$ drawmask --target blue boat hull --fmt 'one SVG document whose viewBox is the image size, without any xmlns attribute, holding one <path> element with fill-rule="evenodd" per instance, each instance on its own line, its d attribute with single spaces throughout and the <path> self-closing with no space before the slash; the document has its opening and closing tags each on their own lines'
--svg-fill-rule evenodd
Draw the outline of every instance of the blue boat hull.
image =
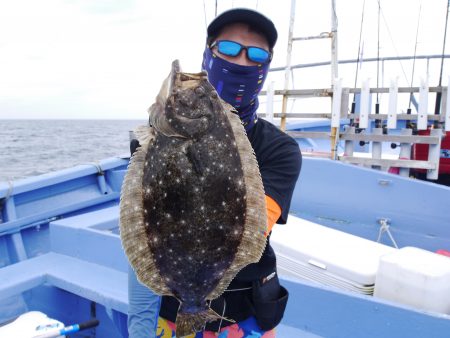
<svg viewBox="0 0 450 338">
<path fill-rule="evenodd" d="M 0 183 L 0 198 L 3 202 L 0 229 L 0 322 L 9 320 L 26 311 L 39 310 L 67 324 L 82 322 L 92 317 L 99 318 L 100 324 L 95 330 L 95 337 L 126 337 L 127 287 L 128 264 L 123 252 L 118 234 L 118 203 L 121 185 L 129 159 L 114 158 L 100 162 L 100 168 L 87 165 L 18 181 L 13 184 Z M 373 240 L 377 239 L 380 229 L 379 219 L 388 219 L 391 225 L 390 230 L 399 246 L 415 246 L 433 251 L 450 248 L 450 215 L 448 211 L 450 188 L 430 183 L 418 181 L 324 159 L 304 158 L 302 171 L 295 191 L 291 209 L 292 214 L 343 231 Z M 403 305 L 336 289 L 311 282 L 290 280 L 285 278 L 283 282 L 291 293 L 285 317 L 278 329 L 278 337 L 447 337 L 450 330 L 450 316 L 422 312 Z M 382 243 L 393 245 L 389 236 L 381 236 Z"/>
</svg>

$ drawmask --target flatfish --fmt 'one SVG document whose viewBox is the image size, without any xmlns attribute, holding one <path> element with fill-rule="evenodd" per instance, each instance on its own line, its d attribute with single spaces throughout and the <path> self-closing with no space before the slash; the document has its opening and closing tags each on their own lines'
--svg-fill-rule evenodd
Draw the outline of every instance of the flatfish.
<svg viewBox="0 0 450 338">
<path fill-rule="evenodd" d="M 155 102 L 149 109 L 149 125 L 140 127 L 135 132 L 141 145 L 133 155 L 123 182 L 120 205 L 120 232 L 123 248 L 140 281 L 158 294 L 172 296 L 181 301 L 176 320 L 178 338 L 201 330 L 205 323 L 223 318 L 208 307 L 208 303 L 222 294 L 239 271 L 248 264 L 259 261 L 266 244 L 266 212 L 264 191 L 257 161 L 240 120 L 231 106 L 220 99 L 212 85 L 208 82 L 206 73 L 185 73 L 180 70 L 179 62 L 174 60 L 170 74 L 164 82 Z"/>
</svg>

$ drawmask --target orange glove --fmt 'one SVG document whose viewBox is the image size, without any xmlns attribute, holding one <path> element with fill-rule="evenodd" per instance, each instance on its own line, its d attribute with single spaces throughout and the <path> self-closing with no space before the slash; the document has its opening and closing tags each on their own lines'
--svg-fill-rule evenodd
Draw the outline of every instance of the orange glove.
<svg viewBox="0 0 450 338">
<path fill-rule="evenodd" d="M 267 231 L 265 232 L 265 236 L 267 237 L 276 222 L 281 215 L 281 208 L 277 203 L 276 201 L 271 198 L 272 197 L 265 195 L 266 199 L 267 219 Z"/>
</svg>

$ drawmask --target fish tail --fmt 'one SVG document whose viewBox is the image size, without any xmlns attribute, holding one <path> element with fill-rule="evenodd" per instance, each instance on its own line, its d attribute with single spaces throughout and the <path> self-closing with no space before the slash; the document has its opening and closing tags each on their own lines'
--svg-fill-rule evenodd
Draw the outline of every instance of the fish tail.
<svg viewBox="0 0 450 338">
<path fill-rule="evenodd" d="M 218 314 L 210 308 L 208 308 L 203 311 L 199 312 L 191 313 L 179 311 L 176 320 L 176 338 L 183 337 L 202 331 L 206 323 L 221 319 L 234 322 L 234 321 L 223 317 Z"/>
</svg>

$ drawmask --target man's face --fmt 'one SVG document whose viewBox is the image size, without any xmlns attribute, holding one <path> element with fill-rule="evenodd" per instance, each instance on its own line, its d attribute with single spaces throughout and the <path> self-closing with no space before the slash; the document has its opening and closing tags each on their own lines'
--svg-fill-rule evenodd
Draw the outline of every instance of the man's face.
<svg viewBox="0 0 450 338">
<path fill-rule="evenodd" d="M 250 28 L 247 24 L 241 23 L 235 23 L 224 27 L 220 33 L 215 40 L 229 40 L 237 42 L 245 46 L 253 46 L 262 48 L 268 51 L 269 49 L 269 45 L 267 40 L 265 36 L 256 32 L 250 30 Z M 258 64 L 252 61 L 247 58 L 246 52 L 243 48 L 240 54 L 234 57 L 218 53 L 217 47 L 213 47 L 213 52 L 221 58 L 233 63 L 240 65 L 247 66 L 253 66 Z"/>
</svg>

